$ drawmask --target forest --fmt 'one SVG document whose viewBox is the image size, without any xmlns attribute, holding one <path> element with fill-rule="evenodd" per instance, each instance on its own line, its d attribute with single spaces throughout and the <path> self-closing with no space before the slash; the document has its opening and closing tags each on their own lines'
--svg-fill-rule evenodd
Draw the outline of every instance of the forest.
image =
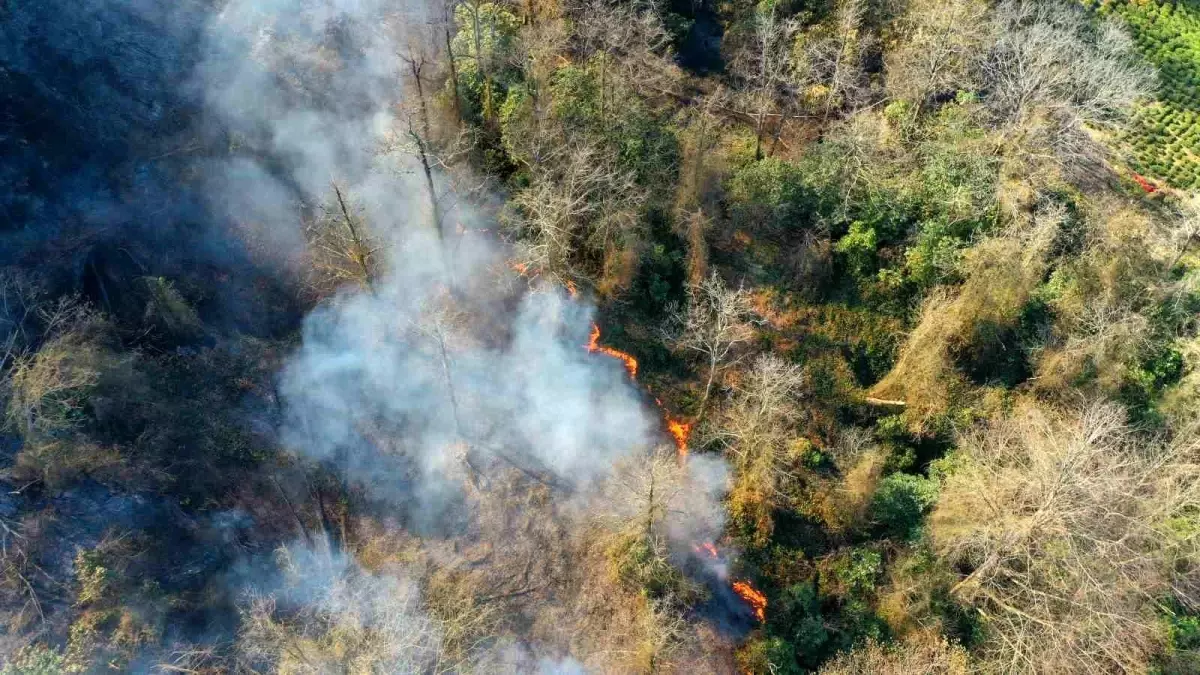
<svg viewBox="0 0 1200 675">
<path fill-rule="evenodd" d="M 1182 0 L 12 0 L 0 4 L 0 675 L 76 673 L 605 674 L 1200 674 L 1200 2 Z"/>
</svg>

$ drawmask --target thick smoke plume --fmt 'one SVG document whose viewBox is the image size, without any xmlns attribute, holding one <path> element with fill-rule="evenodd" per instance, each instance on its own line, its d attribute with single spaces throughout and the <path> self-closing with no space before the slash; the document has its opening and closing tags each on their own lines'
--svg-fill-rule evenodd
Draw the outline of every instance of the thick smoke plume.
<svg viewBox="0 0 1200 675">
<path fill-rule="evenodd" d="M 593 309 L 553 289 L 515 293 L 520 279 L 505 269 L 505 252 L 497 240 L 443 224 L 478 224 L 482 218 L 439 186 L 443 215 L 435 233 L 414 158 L 388 141 L 403 133 L 405 98 L 403 67 L 413 36 L 425 31 L 426 8 L 371 1 L 274 0 L 229 4 L 213 17 L 205 43 L 207 56 L 189 86 L 201 88 L 206 107 L 230 136 L 255 151 L 212 168 L 210 198 L 227 208 L 232 221 L 268 221 L 277 242 L 295 236 L 301 210 L 329 200 L 333 181 L 352 197 L 365 222 L 383 239 L 385 271 L 369 290 L 350 288 L 317 308 L 305 321 L 302 347 L 281 376 L 280 390 L 286 409 L 284 445 L 314 459 L 331 462 L 419 517 L 439 513 L 474 458 L 483 463 L 496 457 L 572 491 L 607 476 L 618 459 L 663 442 L 660 419 L 620 368 L 585 351 Z"/>
<path fill-rule="evenodd" d="M 398 143 L 414 105 L 400 75 L 429 12 L 418 6 L 398 12 L 395 3 L 278 1 L 228 5 L 211 23 L 207 57 L 192 85 L 202 87 L 207 108 L 232 136 L 257 151 L 213 170 L 210 194 L 234 220 L 251 219 L 271 232 L 295 233 L 296 212 L 327 202 L 335 181 L 381 242 L 383 271 L 366 289 L 348 286 L 305 318 L 302 345 L 279 377 L 279 391 L 285 411 L 281 435 L 284 446 L 329 468 L 349 483 L 386 502 L 409 528 L 426 535 L 451 534 L 458 523 L 471 520 L 463 490 L 486 482 L 496 469 L 515 470 L 548 487 L 577 514 L 601 497 L 617 466 L 637 465 L 665 442 L 660 415 L 617 362 L 585 350 L 595 310 L 558 289 L 530 288 L 507 268 L 505 247 L 486 234 L 487 218 L 453 195 L 448 181 L 438 177 L 438 216 L 433 215 L 413 155 Z M 688 461 L 670 510 L 668 533 L 677 556 L 685 556 L 695 542 L 719 536 L 725 472 L 722 463 L 700 457 Z M 574 665 L 537 658 L 541 670 L 571 670 Z M 292 234 L 272 234 L 269 239 L 286 248 Z"/>
<path fill-rule="evenodd" d="M 331 201 L 335 184 L 379 243 L 380 273 L 367 288 L 345 286 L 304 318 L 301 344 L 277 378 L 282 415 L 277 434 L 284 447 L 391 507 L 406 527 L 425 536 L 453 535 L 472 515 L 465 491 L 485 487 L 496 470 L 516 471 L 562 500 L 564 518 L 579 519 L 623 477 L 615 467 L 637 466 L 667 444 L 659 412 L 617 361 L 585 350 L 596 309 L 557 288 L 530 286 L 507 268 L 507 254 L 478 198 L 455 193 L 449 175 L 435 175 L 436 210 L 405 134 L 417 101 L 405 85 L 406 58 L 436 50 L 431 22 L 444 13 L 413 0 L 190 0 L 179 2 L 93 0 L 80 3 L 41 2 L 4 10 L 0 28 L 0 82 L 6 86 L 5 143 L 20 133 L 33 140 L 2 167 L 24 177 L 23 189 L 4 192 L 1 216 L 30 226 L 6 230 L 4 262 L 67 235 L 93 240 L 116 229 L 165 253 L 156 258 L 125 246 L 121 257 L 91 254 L 73 264 L 103 311 L 120 312 L 113 265 L 133 264 L 154 275 L 215 260 L 247 277 L 231 280 L 219 303 L 237 331 L 285 311 L 248 296 L 263 268 L 293 280 L 305 266 L 304 227 Z M 377 604 L 399 598 L 394 615 L 432 636 L 438 632 L 408 581 L 380 581 L 334 550 L 315 554 L 306 543 L 291 558 L 296 569 L 315 567 L 328 578 L 314 586 L 309 580 L 281 600 L 319 614 L 351 597 L 363 622 L 379 621 L 393 609 Z M 698 542 L 719 537 L 725 469 L 720 461 L 692 456 L 684 468 L 667 524 L 671 550 L 680 559 Z M 581 665 L 516 642 L 495 658 L 540 672 L 581 672 Z M 427 643 L 397 647 L 396 663 L 425 663 Z M 77 139 L 81 151 L 51 151 L 54 136 Z M 25 119 L 41 119 L 39 129 L 13 126 Z M 11 106 L 45 105 L 45 115 Z M 277 588 L 260 578 L 245 585 Z M 91 110 L 69 104 L 88 100 Z"/>
<path fill-rule="evenodd" d="M 282 431 L 285 445 L 315 459 L 341 461 L 349 472 L 398 498 L 435 509 L 447 475 L 457 473 L 464 458 L 451 456 L 454 451 L 477 453 L 484 459 L 496 453 L 575 488 L 607 475 L 616 459 L 662 442 L 659 420 L 620 368 L 585 351 L 593 310 L 557 291 L 515 292 L 521 279 L 505 269 L 505 252 L 497 241 L 475 233 L 434 232 L 414 158 L 388 141 L 403 133 L 403 60 L 409 46 L 395 36 L 421 33 L 425 12 L 419 7 L 398 11 L 396 3 L 275 0 L 270 2 L 230 3 L 213 18 L 205 44 L 208 55 L 190 86 L 202 87 L 207 108 L 233 138 L 255 151 L 212 168 L 210 197 L 236 221 L 268 220 L 278 242 L 295 236 L 304 209 L 329 201 L 335 181 L 383 241 L 385 269 L 369 290 L 349 288 L 316 309 L 305 321 L 303 346 L 282 375 L 280 390 L 288 415 Z M 481 218 L 439 186 L 443 224 L 477 224 Z"/>
</svg>

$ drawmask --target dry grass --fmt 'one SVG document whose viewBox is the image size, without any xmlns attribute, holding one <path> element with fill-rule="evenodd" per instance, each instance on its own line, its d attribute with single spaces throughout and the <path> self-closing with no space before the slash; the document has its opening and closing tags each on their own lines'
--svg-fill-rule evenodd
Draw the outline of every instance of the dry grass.
<svg viewBox="0 0 1200 675">
<path fill-rule="evenodd" d="M 885 645 L 875 641 L 871 641 L 833 659 L 818 671 L 823 675 L 912 675 L 918 673 L 926 675 L 966 675 L 969 671 L 967 653 L 962 648 L 931 632 L 922 632 L 910 636 L 897 644 Z"/>
<path fill-rule="evenodd" d="M 1020 312 L 1041 282 L 1045 269 L 1045 255 L 1058 224 L 1056 216 L 1052 214 L 982 242 L 968 252 L 963 264 L 965 282 L 954 292 L 936 292 L 926 302 L 917 326 L 909 336 L 893 369 L 869 393 L 874 398 L 906 401 L 906 418 L 915 432 L 923 432 L 932 418 L 949 410 L 951 405 L 963 405 L 976 397 L 977 392 L 954 364 L 954 351 L 973 345 L 975 328 L 980 325 L 1013 326 L 1017 322 Z"/>
<path fill-rule="evenodd" d="M 999 672 L 1144 672 L 1162 647 L 1162 625 L 1155 616 L 1160 599 L 1174 596 L 1190 607 L 1197 603 L 1195 512 L 1200 503 L 1197 469 L 1200 446 L 1194 437 L 1181 437 L 1169 445 L 1133 435 L 1119 407 L 1096 403 L 1074 413 L 1049 413 L 1026 401 L 1012 417 L 964 436 L 954 469 L 943 483 L 941 498 L 929 521 L 933 545 L 945 564 L 964 571 L 950 593 L 979 612 L 989 636 L 979 652 Z"/>
</svg>

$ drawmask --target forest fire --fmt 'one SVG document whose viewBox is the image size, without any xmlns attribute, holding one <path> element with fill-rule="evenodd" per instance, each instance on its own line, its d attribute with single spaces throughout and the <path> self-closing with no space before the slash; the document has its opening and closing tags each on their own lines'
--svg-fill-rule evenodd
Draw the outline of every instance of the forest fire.
<svg viewBox="0 0 1200 675">
<path fill-rule="evenodd" d="M 589 353 L 601 353 L 621 360 L 632 379 L 636 379 L 638 364 L 636 359 L 628 354 L 599 344 L 601 333 L 599 326 L 593 321 L 589 337 L 589 342 L 584 346 Z M 661 400 L 655 399 L 656 404 L 663 410 L 668 431 L 675 442 L 680 462 L 686 460 L 688 453 L 688 441 L 692 428 L 691 424 L 672 417 L 668 414 Z M 732 583 L 732 590 L 749 605 L 759 623 L 764 621 L 767 602 L 766 595 L 754 588 L 749 582 L 737 581 Z M 711 541 L 692 546 L 697 554 L 716 560 L 720 559 L 719 551 Z"/>
<path fill-rule="evenodd" d="M 1147 179 L 1134 171 L 1132 174 L 1132 179 L 1148 194 L 1152 194 L 1158 191 L 1158 187 Z"/>
<path fill-rule="evenodd" d="M 691 431 L 691 424 L 666 416 L 667 430 L 673 438 L 677 447 L 677 451 L 680 458 L 685 458 L 688 454 L 688 441 Z"/>
<path fill-rule="evenodd" d="M 617 359 L 622 361 L 631 378 L 636 379 L 638 364 L 637 360 L 630 355 L 615 349 L 599 345 L 600 331 L 599 325 L 593 322 L 588 344 L 585 347 L 589 353 L 600 353 Z"/>
<path fill-rule="evenodd" d="M 735 581 L 732 585 L 734 592 L 742 598 L 752 609 L 756 618 L 760 622 L 765 621 L 765 612 L 767 604 L 767 597 L 747 582 L 741 581 Z"/>
</svg>

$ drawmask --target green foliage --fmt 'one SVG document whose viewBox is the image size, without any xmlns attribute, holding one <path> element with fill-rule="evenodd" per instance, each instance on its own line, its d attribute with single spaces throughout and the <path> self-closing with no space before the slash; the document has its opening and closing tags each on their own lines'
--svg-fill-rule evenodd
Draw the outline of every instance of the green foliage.
<svg viewBox="0 0 1200 675">
<path fill-rule="evenodd" d="M 78 586 L 76 604 L 83 605 L 101 601 L 107 596 L 111 580 L 111 572 L 106 565 L 104 554 L 96 549 L 80 550 L 75 557 L 75 569 Z"/>
<path fill-rule="evenodd" d="M 569 65 L 554 72 L 550 85 L 553 103 L 552 112 L 566 127 L 589 131 L 600 124 L 600 89 L 597 73 L 585 66 Z"/>
<path fill-rule="evenodd" d="M 455 6 L 454 19 L 457 29 L 451 46 L 458 75 L 459 100 L 463 103 L 463 117 L 478 124 L 492 117 L 500 103 L 504 101 L 509 87 L 519 82 L 522 74 L 512 65 L 520 21 L 512 12 L 496 3 L 479 3 L 475 5 L 462 3 Z"/>
<path fill-rule="evenodd" d="M 65 659 L 60 650 L 39 644 L 23 647 L 11 656 L 6 664 L 0 671 L 0 675 L 58 675 L 65 671 Z"/>
<path fill-rule="evenodd" d="M 177 289 L 174 283 L 162 277 L 146 277 L 143 281 L 147 294 L 144 322 L 169 340 L 180 343 L 185 343 L 201 336 L 205 329 L 197 313 Z"/>
<path fill-rule="evenodd" d="M 806 668 L 815 668 L 827 655 L 827 646 L 830 640 L 830 635 L 826 625 L 826 621 L 821 612 L 820 598 L 813 583 L 805 582 L 792 585 L 784 589 L 774 601 L 776 604 L 769 629 L 772 634 L 784 637 L 792 646 L 795 659 Z"/>
<path fill-rule="evenodd" d="M 953 356 L 958 367 L 976 384 L 998 384 L 1011 388 L 1027 380 L 1032 374 L 1031 355 L 1042 345 L 1053 319 L 1052 309 L 1040 298 L 1034 297 L 1023 305 L 1014 320 L 980 319 L 973 324 L 968 335 L 952 345 Z"/>
<path fill-rule="evenodd" d="M 1161 603 L 1159 618 L 1166 644 L 1166 649 L 1158 667 L 1153 672 L 1157 675 L 1180 675 L 1200 672 L 1200 616 L 1184 607 L 1173 598 Z"/>
<path fill-rule="evenodd" d="M 921 225 L 913 244 L 906 249 L 905 256 L 904 272 L 908 279 L 922 290 L 928 289 L 940 284 L 958 281 L 957 272 L 965 242 L 961 234 L 943 220 L 936 220 Z"/>
<path fill-rule="evenodd" d="M 851 649 L 856 645 L 868 640 L 883 641 L 889 638 L 890 634 L 887 624 L 879 617 L 868 603 L 859 599 L 853 599 L 843 605 L 838 616 L 838 629 L 835 645 L 837 650 L 842 651 Z"/>
<path fill-rule="evenodd" d="M 838 241 L 835 247 L 835 251 L 843 255 L 851 273 L 860 278 L 869 274 L 874 266 L 878 242 L 876 231 L 861 221 L 854 221 L 850 226 L 849 232 Z"/>
<path fill-rule="evenodd" d="M 653 227 L 651 231 L 654 238 L 641 257 L 639 273 L 634 285 L 634 292 L 639 302 L 637 309 L 646 316 L 661 316 L 670 302 L 680 296 L 684 278 L 684 251 L 678 238 L 659 227 Z"/>
<path fill-rule="evenodd" d="M 792 229 L 807 224 L 813 201 L 813 194 L 806 182 L 806 172 L 798 165 L 776 158 L 767 158 L 760 161 L 749 164 L 734 173 L 730 182 L 730 195 L 735 205 L 735 221 L 747 226 L 760 225 L 769 228 L 785 228 Z"/>
<path fill-rule="evenodd" d="M 833 128 L 795 163 L 772 157 L 737 168 L 729 181 L 729 197 L 734 224 L 760 236 L 792 237 L 798 227 L 828 231 L 836 243 L 834 247 L 850 274 L 830 292 L 840 300 L 894 316 L 907 316 L 921 296 L 936 286 L 960 282 L 958 269 L 962 251 L 980 234 L 992 228 L 997 218 L 996 193 L 999 166 L 975 99 L 965 95 L 920 122 L 921 126 L 900 138 L 885 130 L 887 116 L 861 112 L 857 121 Z"/>
<path fill-rule="evenodd" d="M 737 653 L 737 660 L 740 671 L 747 673 L 769 673 L 775 675 L 800 675 L 803 671 L 797 666 L 795 646 L 789 642 L 777 637 L 755 636 Z"/>
<path fill-rule="evenodd" d="M 615 155 L 619 167 L 633 173 L 642 185 L 657 187 L 673 183 L 679 154 L 679 144 L 673 130 L 638 97 L 614 80 L 614 67 L 607 55 L 600 54 L 581 65 L 569 65 L 555 71 L 550 82 L 553 115 L 570 135 L 578 134 L 591 138 L 595 144 L 610 148 Z"/>
<path fill-rule="evenodd" d="M 613 573 L 620 582 L 633 590 L 655 599 L 679 593 L 685 584 L 681 573 L 669 563 L 665 556 L 643 537 L 634 535 L 620 537 L 608 550 Z"/>
<path fill-rule="evenodd" d="M 872 521 L 877 529 L 883 536 L 899 540 L 908 540 L 916 538 L 920 534 L 923 518 L 936 503 L 938 495 L 938 485 L 936 481 L 919 476 L 903 473 L 895 473 L 882 478 L 872 498 L 870 509 Z"/>
<path fill-rule="evenodd" d="M 824 304 L 805 308 L 799 316 L 801 335 L 792 356 L 798 360 L 807 361 L 819 357 L 822 353 L 835 352 L 849 364 L 859 385 L 867 386 L 881 379 L 891 367 L 895 358 L 899 332 L 903 329 L 899 321 L 865 309 L 837 304 Z"/>
<path fill-rule="evenodd" d="M 850 550 L 849 555 L 838 558 L 833 567 L 834 574 L 848 595 L 861 597 L 873 593 L 883 569 L 883 560 L 881 555 L 878 551 L 862 548 Z"/>
<path fill-rule="evenodd" d="M 1178 650 L 1200 650 L 1200 617 L 1193 614 L 1181 614 L 1175 613 L 1168 616 L 1168 639 L 1173 649 Z"/>
<path fill-rule="evenodd" d="M 1171 185 L 1182 188 L 1200 188 L 1200 8 L 1194 2 L 1163 0 L 1102 0 L 1098 6 L 1102 13 L 1115 13 L 1124 19 L 1130 27 L 1138 49 L 1159 71 L 1159 100 L 1137 111 L 1125 140 L 1133 149 L 1135 167 L 1141 172 L 1164 179 Z M 1097 4 L 1095 0 L 1087 0 L 1088 4 Z"/>
<path fill-rule="evenodd" d="M 1200 294 L 1190 293 L 1181 298 L 1167 300 L 1147 309 L 1150 321 L 1150 330 L 1139 351 L 1134 362 L 1127 364 L 1118 397 L 1127 406 L 1132 420 L 1146 424 L 1157 425 L 1162 422 L 1157 406 L 1163 392 L 1166 388 L 1179 381 L 1184 373 L 1184 358 L 1176 339 L 1200 310 Z"/>
</svg>

